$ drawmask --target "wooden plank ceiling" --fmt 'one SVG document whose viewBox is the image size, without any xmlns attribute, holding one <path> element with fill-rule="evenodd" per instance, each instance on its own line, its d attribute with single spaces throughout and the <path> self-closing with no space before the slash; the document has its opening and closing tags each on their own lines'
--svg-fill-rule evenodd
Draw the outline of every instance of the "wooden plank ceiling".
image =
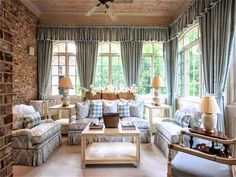
<svg viewBox="0 0 236 177">
<path fill-rule="evenodd" d="M 189 6 L 192 0 L 114 0 L 114 3 L 110 3 L 111 8 L 118 18 L 116 21 L 112 21 L 108 15 L 104 13 L 105 9 L 105 6 L 100 6 L 92 16 L 88 17 L 84 14 L 99 2 L 96 0 L 21 0 L 31 11 L 39 17 L 41 24 L 50 24 L 73 25 L 145 25 L 166 26 L 170 25 L 184 10 L 188 6 Z"/>
</svg>

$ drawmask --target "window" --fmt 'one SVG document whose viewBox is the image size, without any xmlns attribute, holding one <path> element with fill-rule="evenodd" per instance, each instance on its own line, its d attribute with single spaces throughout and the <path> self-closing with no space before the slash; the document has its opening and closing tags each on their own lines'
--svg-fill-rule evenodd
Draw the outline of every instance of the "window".
<svg viewBox="0 0 236 177">
<path fill-rule="evenodd" d="M 122 63 L 120 55 L 120 44 L 116 42 L 104 42 L 99 44 L 98 50 L 98 54 L 96 70 L 95 85 L 97 87 L 102 86 L 113 85 L 116 87 L 114 88 L 119 88 L 120 84 L 124 84 L 124 78 L 123 74 Z"/>
<path fill-rule="evenodd" d="M 53 46 L 52 68 L 51 73 L 51 95 L 57 95 L 62 94 L 60 90 L 58 89 L 58 85 L 60 77 L 64 76 L 68 76 L 71 80 L 73 87 L 73 89 L 69 89 L 69 94 L 71 95 L 75 95 L 80 93 L 79 80 L 77 69 L 76 58 L 76 47 L 74 42 L 64 41 L 62 42 L 55 42 Z"/>
<path fill-rule="evenodd" d="M 143 55 L 141 63 L 140 70 L 138 85 L 139 85 L 138 89 L 138 93 L 143 95 L 152 93 L 151 92 L 151 80 L 153 76 L 161 76 L 163 80 L 164 84 L 165 82 L 165 72 L 163 56 L 163 45 L 162 43 L 152 42 L 145 42 L 143 46 Z M 165 87 L 161 89 L 161 93 L 164 94 L 166 94 L 166 89 Z"/>
<path fill-rule="evenodd" d="M 191 96 L 192 97 L 200 97 L 201 92 L 200 83 L 201 82 L 200 55 L 199 43 L 200 39 L 199 28 L 198 26 L 194 26 L 191 28 L 182 35 L 179 40 L 179 49 L 178 70 L 178 96 L 185 97 Z"/>
</svg>

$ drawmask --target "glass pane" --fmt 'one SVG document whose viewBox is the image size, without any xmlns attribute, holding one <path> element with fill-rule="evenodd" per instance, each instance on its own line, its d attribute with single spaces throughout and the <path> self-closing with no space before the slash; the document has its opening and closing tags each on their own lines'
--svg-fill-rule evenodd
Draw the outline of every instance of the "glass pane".
<svg viewBox="0 0 236 177">
<path fill-rule="evenodd" d="M 120 44 L 115 43 L 111 43 L 111 53 L 120 53 Z"/>
<path fill-rule="evenodd" d="M 112 84 L 117 88 L 119 88 L 120 84 L 124 84 L 124 80 L 123 71 L 122 67 L 121 60 L 120 58 L 115 56 L 116 57 L 112 57 Z"/>
<path fill-rule="evenodd" d="M 76 75 L 75 68 L 75 66 L 69 66 L 69 75 Z"/>
<path fill-rule="evenodd" d="M 58 85 L 59 83 L 58 76 L 52 76 L 52 85 Z"/>
<path fill-rule="evenodd" d="M 64 76 L 65 74 L 65 66 L 59 66 L 59 74 L 58 75 Z"/>
<path fill-rule="evenodd" d="M 99 44 L 98 51 L 98 53 L 109 53 L 109 42 L 107 43 L 103 43 Z"/>
<path fill-rule="evenodd" d="M 53 45 L 53 53 L 58 53 L 59 52 L 59 48 L 58 45 Z"/>
<path fill-rule="evenodd" d="M 52 86 L 52 95 L 59 95 L 59 93 L 58 86 Z"/>
<path fill-rule="evenodd" d="M 154 43 L 154 54 L 157 54 L 159 56 L 163 56 L 163 43 Z"/>
<path fill-rule="evenodd" d="M 58 56 L 53 56 L 52 59 L 52 65 L 58 65 Z"/>
<path fill-rule="evenodd" d="M 143 46 L 143 53 L 153 53 L 153 50 L 152 43 L 145 43 Z"/>
<path fill-rule="evenodd" d="M 52 75 L 58 75 L 58 66 L 52 66 Z"/>
<path fill-rule="evenodd" d="M 65 56 L 59 56 L 59 65 L 65 65 L 66 64 L 65 60 Z"/>
<path fill-rule="evenodd" d="M 181 50 L 182 49 L 184 45 L 183 42 L 183 38 L 181 38 L 178 43 L 178 49 Z"/>
<path fill-rule="evenodd" d="M 184 44 L 185 46 L 191 43 L 199 38 L 198 32 L 198 28 L 196 27 L 194 28 L 185 35 L 184 40 Z"/>
<path fill-rule="evenodd" d="M 76 53 L 76 48 L 75 43 L 69 42 L 67 44 L 67 52 L 70 53 Z"/>
<path fill-rule="evenodd" d="M 109 65 L 109 57 L 107 56 L 102 56 L 101 59 L 102 59 L 101 64 L 102 65 Z"/>
<path fill-rule="evenodd" d="M 69 65 L 76 65 L 76 57 L 74 56 L 69 56 Z"/>
<path fill-rule="evenodd" d="M 63 53 L 67 52 L 65 50 L 65 43 L 60 43 L 59 46 L 59 51 L 57 52 Z"/>
<path fill-rule="evenodd" d="M 73 85 L 73 89 L 69 89 L 69 95 L 76 95 L 75 92 L 75 85 Z"/>
<path fill-rule="evenodd" d="M 75 85 L 76 82 L 75 81 L 76 76 L 69 76 L 70 80 L 71 78 L 72 85 Z"/>
</svg>

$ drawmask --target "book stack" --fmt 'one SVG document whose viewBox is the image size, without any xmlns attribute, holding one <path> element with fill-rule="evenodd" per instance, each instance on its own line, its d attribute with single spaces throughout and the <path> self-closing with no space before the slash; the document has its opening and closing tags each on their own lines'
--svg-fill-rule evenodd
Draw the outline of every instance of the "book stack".
<svg viewBox="0 0 236 177">
<path fill-rule="evenodd" d="M 132 122 L 123 122 L 121 123 L 122 127 L 122 130 L 135 130 L 136 128 L 134 123 Z"/>
<path fill-rule="evenodd" d="M 90 122 L 89 127 L 89 129 L 103 129 L 104 124 L 102 123 L 104 122 Z"/>
</svg>

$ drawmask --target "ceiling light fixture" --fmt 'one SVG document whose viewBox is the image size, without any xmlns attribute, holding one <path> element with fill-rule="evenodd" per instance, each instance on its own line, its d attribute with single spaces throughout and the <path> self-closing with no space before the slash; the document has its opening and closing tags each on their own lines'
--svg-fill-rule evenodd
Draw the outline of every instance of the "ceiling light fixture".
<svg viewBox="0 0 236 177">
<path fill-rule="evenodd" d="M 110 2 L 114 2 L 114 0 L 97 0 L 99 1 L 97 5 L 91 8 L 91 9 L 84 15 L 88 17 L 92 15 L 97 9 L 100 5 L 104 5 L 105 7 L 105 13 L 109 15 L 112 20 L 113 21 L 117 20 L 117 17 L 113 12 L 111 8 L 108 4 Z"/>
</svg>

